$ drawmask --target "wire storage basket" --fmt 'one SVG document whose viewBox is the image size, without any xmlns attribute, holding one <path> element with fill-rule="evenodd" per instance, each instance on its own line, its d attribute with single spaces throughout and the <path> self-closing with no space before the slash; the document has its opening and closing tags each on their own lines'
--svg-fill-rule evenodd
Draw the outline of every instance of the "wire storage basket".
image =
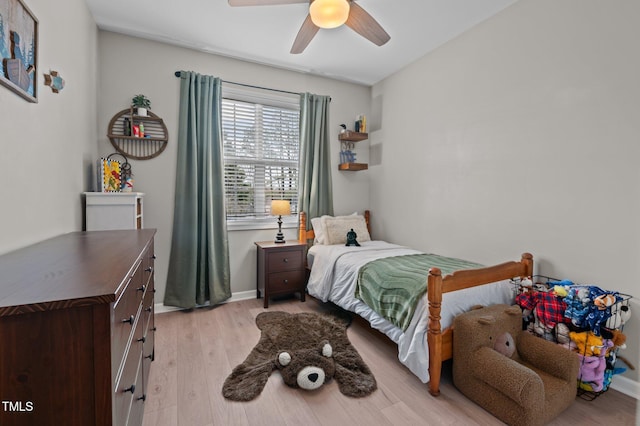
<svg viewBox="0 0 640 426">
<path fill-rule="evenodd" d="M 523 310 L 523 328 L 540 337 L 563 346 L 572 351 L 580 358 L 580 371 L 578 377 L 578 395 L 583 399 L 592 400 L 608 390 L 614 375 L 624 371 L 624 368 L 617 368 L 618 352 L 624 345 L 626 338 L 623 332 L 624 325 L 630 315 L 629 303 L 631 296 L 620 292 L 604 290 L 597 286 L 576 284 L 568 280 L 561 280 L 541 275 L 535 275 L 529 279 L 512 279 L 516 302 Z"/>
</svg>

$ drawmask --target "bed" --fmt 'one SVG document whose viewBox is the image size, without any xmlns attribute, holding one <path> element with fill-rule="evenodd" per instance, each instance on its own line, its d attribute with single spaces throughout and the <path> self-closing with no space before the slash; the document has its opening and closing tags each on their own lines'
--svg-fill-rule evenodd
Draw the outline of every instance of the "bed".
<svg viewBox="0 0 640 426">
<path fill-rule="evenodd" d="M 455 316 L 467 310 L 473 305 L 480 304 L 513 303 L 514 289 L 509 280 L 515 277 L 530 277 L 533 272 L 533 256 L 528 253 L 522 254 L 520 261 L 511 261 L 492 266 L 486 266 L 470 263 L 462 263 L 467 269 L 451 269 L 447 257 L 443 267 L 431 267 L 422 272 L 426 278 L 426 297 L 421 297 L 406 328 L 400 328 L 376 312 L 355 296 L 354 289 L 360 290 L 358 277 L 361 273 L 361 268 L 374 260 L 423 253 L 413 249 L 385 242 L 370 239 L 370 212 L 365 210 L 361 227 L 356 229 L 357 234 L 366 236 L 359 247 L 348 247 L 338 244 L 327 235 L 318 243 L 316 234 L 313 229 L 307 230 L 307 217 L 304 211 L 300 213 L 299 241 L 313 242 L 308 251 L 309 279 L 307 289 L 309 295 L 324 302 L 331 302 L 364 318 L 371 326 L 384 334 L 398 345 L 400 361 L 429 386 L 429 392 L 434 396 L 439 396 L 442 363 L 452 357 L 452 323 Z M 360 224 L 356 220 L 342 215 L 347 224 Z M 313 218 L 313 224 L 317 225 L 320 218 Z"/>
</svg>

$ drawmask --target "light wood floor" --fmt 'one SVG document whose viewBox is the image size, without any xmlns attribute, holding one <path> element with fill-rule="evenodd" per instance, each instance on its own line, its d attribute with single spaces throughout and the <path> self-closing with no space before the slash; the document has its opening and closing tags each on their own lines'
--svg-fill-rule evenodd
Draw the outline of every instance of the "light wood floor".
<svg viewBox="0 0 640 426">
<path fill-rule="evenodd" d="M 366 398 L 356 399 L 342 395 L 334 381 L 313 392 L 290 388 L 284 384 L 278 372 L 273 373 L 261 395 L 251 402 L 230 402 L 223 398 L 221 391 L 223 382 L 232 369 L 244 360 L 258 340 L 260 333 L 254 322 L 256 315 L 263 311 L 262 300 L 253 299 L 185 312 L 180 311 L 156 315 L 155 359 L 151 367 L 149 390 L 145 404 L 144 425 L 152 426 L 169 425 L 202 426 L 211 425 L 343 425 L 493 425 L 502 423 L 465 397 L 451 384 L 450 371 L 444 371 L 440 397 L 434 398 L 428 393 L 427 386 L 410 373 L 397 359 L 397 348 L 382 336 L 372 333 L 362 322 L 356 321 L 348 328 L 349 338 L 373 372 L 378 383 L 378 390 Z M 638 401 L 612 389 L 590 402 L 577 398 L 572 406 L 553 421 L 551 425 L 637 425 Z M 320 311 L 329 309 L 309 297 L 305 303 L 292 299 L 271 301 L 268 310 L 280 310 L 289 312 Z"/>
</svg>

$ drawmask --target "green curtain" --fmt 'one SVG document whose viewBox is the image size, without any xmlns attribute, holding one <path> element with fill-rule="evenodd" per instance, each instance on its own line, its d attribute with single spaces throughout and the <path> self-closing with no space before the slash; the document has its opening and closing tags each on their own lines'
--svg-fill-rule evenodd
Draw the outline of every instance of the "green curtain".
<svg viewBox="0 0 640 426">
<path fill-rule="evenodd" d="M 164 304 L 186 308 L 192 308 L 209 301 L 212 306 L 231 297 L 229 258 L 224 199 L 224 172 L 221 115 L 221 79 L 182 71 L 180 76 L 181 80 L 177 148 L 177 162 L 172 240 Z"/>
<path fill-rule="evenodd" d="M 329 114 L 330 97 L 307 93 L 303 93 L 300 97 L 300 183 L 299 205 L 300 211 L 305 211 L 308 218 L 318 217 L 325 214 L 333 216 L 333 202 L 330 153 Z M 310 229 L 310 221 L 308 220 L 306 228 Z"/>
</svg>

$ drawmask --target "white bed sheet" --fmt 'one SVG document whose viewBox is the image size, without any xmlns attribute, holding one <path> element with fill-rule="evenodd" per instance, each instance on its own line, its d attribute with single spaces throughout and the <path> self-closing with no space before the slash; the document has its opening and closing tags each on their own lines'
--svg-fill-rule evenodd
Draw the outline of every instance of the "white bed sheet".
<svg viewBox="0 0 640 426">
<path fill-rule="evenodd" d="M 398 345 L 398 357 L 402 364 L 409 368 L 424 383 L 429 382 L 428 365 L 428 352 L 426 334 L 428 323 L 428 312 L 424 296 L 419 302 L 409 327 L 404 331 L 382 317 L 354 296 L 359 268 L 372 260 L 387 257 L 423 253 L 416 250 L 382 241 L 361 242 L 361 247 L 337 245 L 314 245 L 309 250 L 309 255 L 314 259 L 307 288 L 310 295 L 325 302 L 329 301 L 366 319 L 372 327 L 383 333 Z M 444 293 L 441 314 L 441 325 L 443 329 L 449 327 L 456 316 L 468 310 L 471 306 L 479 304 L 486 305 L 502 303 L 513 304 L 514 300 L 513 286 L 506 280 L 501 282 L 471 288 L 460 291 Z"/>
</svg>

